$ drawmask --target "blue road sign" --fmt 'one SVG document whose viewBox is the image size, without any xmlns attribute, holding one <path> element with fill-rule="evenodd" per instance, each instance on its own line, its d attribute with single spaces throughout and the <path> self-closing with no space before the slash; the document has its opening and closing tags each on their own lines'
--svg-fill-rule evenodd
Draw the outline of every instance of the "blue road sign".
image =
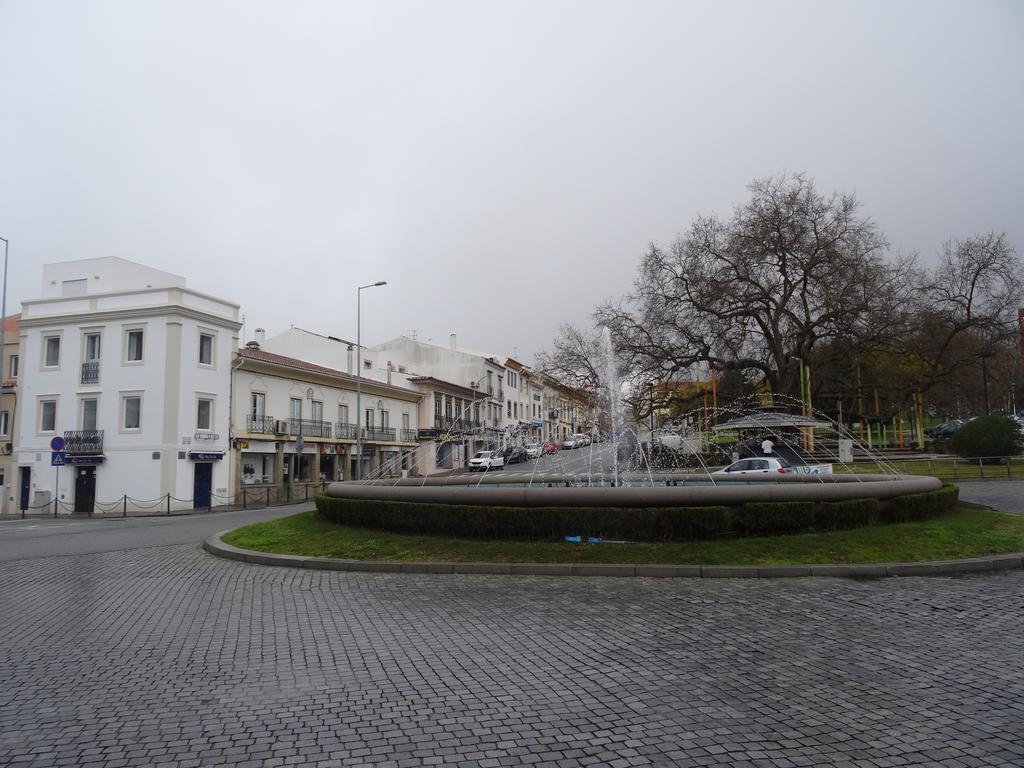
<svg viewBox="0 0 1024 768">
<path fill-rule="evenodd" d="M 66 459 L 64 451 L 53 451 L 51 454 L 51 466 L 57 467 L 66 465 Z"/>
<path fill-rule="evenodd" d="M 65 444 L 65 439 L 61 436 L 56 436 L 51 439 L 50 446 L 52 451 L 56 452 L 60 452 L 64 450 Z"/>
</svg>

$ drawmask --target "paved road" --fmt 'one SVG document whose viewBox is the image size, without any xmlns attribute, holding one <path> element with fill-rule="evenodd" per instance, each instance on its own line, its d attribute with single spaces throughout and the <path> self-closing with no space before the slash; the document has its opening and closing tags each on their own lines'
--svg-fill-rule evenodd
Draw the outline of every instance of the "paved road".
<svg viewBox="0 0 1024 768">
<path fill-rule="evenodd" d="M 215 559 L 197 548 L 202 532 L 226 527 L 227 515 L 115 526 L 94 522 L 95 531 L 27 529 L 19 547 L 49 546 L 65 556 L 0 561 L 0 766 L 310 766 L 535 765 L 550 768 L 653 766 L 929 766 L 1024 765 L 1024 571 L 959 578 L 902 578 L 863 582 L 804 579 L 770 581 L 616 579 L 335 573 L 263 567 Z M 107 548 L 95 534 L 107 534 L 135 548 L 68 555 L 70 549 Z M 192 543 L 151 546 L 158 536 Z"/>
<path fill-rule="evenodd" d="M 165 545 L 198 542 L 217 532 L 264 520 L 296 513 L 314 508 L 311 503 L 276 507 L 259 510 L 241 510 L 192 515 L 95 519 L 44 518 L 0 521 L 0 561 L 89 553 L 108 552 Z M 0 626 L 0 642 L 2 642 L 2 626 Z"/>
<path fill-rule="evenodd" d="M 1008 480 L 980 480 L 978 481 L 967 481 L 960 483 L 960 498 L 969 502 L 986 505 L 998 510 L 1018 514 L 1024 514 L 1024 481 Z"/>
</svg>

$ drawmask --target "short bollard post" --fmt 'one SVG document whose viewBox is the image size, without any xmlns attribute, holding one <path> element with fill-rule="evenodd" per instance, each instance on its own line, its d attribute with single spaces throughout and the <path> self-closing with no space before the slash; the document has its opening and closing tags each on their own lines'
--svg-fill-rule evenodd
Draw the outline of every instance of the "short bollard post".
<svg viewBox="0 0 1024 768">
<path fill-rule="evenodd" d="M 304 487 L 304 497 L 307 502 L 308 500 L 308 490 L 309 486 L 307 483 Z"/>
<path fill-rule="evenodd" d="M 270 489 L 271 488 L 267 487 L 266 492 L 266 506 L 270 507 Z"/>
<path fill-rule="evenodd" d="M 54 502 L 54 518 L 56 519 L 58 516 L 58 500 L 55 495 Z"/>
<path fill-rule="evenodd" d="M 984 479 L 983 461 L 980 457 L 978 460 L 979 473 L 981 478 Z"/>
<path fill-rule="evenodd" d="M 243 509 L 247 509 L 246 504 L 247 500 L 246 493 L 246 489 L 243 489 L 242 493 Z"/>
<path fill-rule="evenodd" d="M 168 493 L 166 499 L 166 503 L 167 511 L 166 513 L 169 517 L 171 510 L 171 498 L 170 493 Z"/>
<path fill-rule="evenodd" d="M 127 496 L 126 493 L 123 497 L 123 517 L 127 517 Z"/>
</svg>

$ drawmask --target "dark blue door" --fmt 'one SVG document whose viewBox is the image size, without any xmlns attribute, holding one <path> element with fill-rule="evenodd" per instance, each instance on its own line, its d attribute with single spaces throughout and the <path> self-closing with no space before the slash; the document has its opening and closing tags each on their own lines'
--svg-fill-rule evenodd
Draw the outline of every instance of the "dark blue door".
<svg viewBox="0 0 1024 768">
<path fill-rule="evenodd" d="M 193 494 L 194 508 L 201 508 L 210 506 L 212 482 L 212 463 L 196 463 L 194 466 L 194 485 Z"/>
<path fill-rule="evenodd" d="M 31 470 L 29 467 L 20 467 L 20 510 L 26 510 L 29 505 L 30 484 Z"/>
</svg>

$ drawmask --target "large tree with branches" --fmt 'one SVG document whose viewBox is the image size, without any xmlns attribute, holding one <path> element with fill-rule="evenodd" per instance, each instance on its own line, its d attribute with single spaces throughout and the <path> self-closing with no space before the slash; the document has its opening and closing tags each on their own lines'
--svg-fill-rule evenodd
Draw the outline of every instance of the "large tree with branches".
<svg viewBox="0 0 1024 768">
<path fill-rule="evenodd" d="M 915 273 L 913 259 L 889 258 L 886 239 L 870 220 L 862 215 L 854 194 L 822 195 L 805 175 L 759 179 L 750 185 L 751 198 L 726 221 L 714 216 L 697 217 L 688 230 L 667 248 L 653 244 L 642 260 L 633 293 L 621 302 L 598 308 L 597 321 L 613 329 L 617 346 L 651 379 L 675 378 L 697 366 L 745 373 L 749 378 L 763 380 L 773 391 L 796 394 L 799 359 L 809 360 L 818 344 L 842 338 L 858 345 L 881 342 L 906 326 L 906 311 Z"/>
</svg>

